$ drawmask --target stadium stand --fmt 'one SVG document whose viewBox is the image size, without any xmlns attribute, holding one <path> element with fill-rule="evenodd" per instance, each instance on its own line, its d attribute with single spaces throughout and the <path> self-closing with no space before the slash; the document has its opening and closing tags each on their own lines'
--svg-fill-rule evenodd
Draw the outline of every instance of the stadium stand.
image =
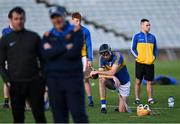
<svg viewBox="0 0 180 124">
<path fill-rule="evenodd" d="M 141 18 L 147 18 L 151 20 L 152 26 L 152 32 L 157 35 L 158 40 L 158 44 L 159 48 L 180 48 L 180 34 L 178 26 L 177 26 L 179 22 L 177 17 L 179 16 L 180 6 L 180 1 L 178 0 L 170 0 L 172 1 L 166 0 L 150 0 L 152 1 L 146 0 L 147 1 L 141 0 L 91 0 L 87 2 L 88 1 L 80 0 L 71 0 L 71 2 L 70 2 L 66 0 L 48 0 L 50 1 L 65 7 L 70 11 L 78 11 L 82 13 L 88 20 L 92 20 L 100 24 L 104 25 L 110 29 L 114 29 L 118 31 L 119 32 L 123 32 L 129 34 L 127 35 L 132 35 L 133 33 L 138 31 L 139 29 L 138 25 Z"/>
<path fill-rule="evenodd" d="M 44 4 L 37 4 L 35 0 L 4 0 L 0 0 L 0 27 L 1 31 L 4 27 L 8 26 L 8 20 L 7 15 L 10 9 L 11 9 L 15 6 L 21 6 L 25 9 L 27 17 L 27 20 L 26 27 L 35 31 L 42 35 L 44 32 L 48 30 L 51 26 L 51 25 L 48 14 L 48 10 L 45 6 Z"/>
<path fill-rule="evenodd" d="M 135 32 L 139 32 L 139 22 L 141 18 L 147 18 L 151 21 L 152 27 L 151 32 L 156 35 L 158 43 L 158 48 L 163 49 L 167 49 L 166 54 L 172 58 L 176 58 L 176 55 L 172 49 L 180 49 L 180 34 L 178 24 L 179 26 L 179 20 L 178 20 L 180 8 L 180 1 L 178 0 L 142 0 L 91 0 L 87 1 L 83 0 L 27 0 L 0 0 L 0 12 L 1 16 L 0 21 L 0 30 L 7 25 L 7 14 L 8 10 L 17 5 L 23 6 L 27 12 L 27 22 L 26 26 L 31 29 L 36 31 L 42 35 L 44 31 L 48 30 L 51 26 L 48 16 L 48 8 L 43 4 L 38 4 L 35 2 L 43 2 L 54 5 L 55 4 L 60 5 L 66 8 L 69 13 L 76 11 L 78 11 L 83 14 L 84 19 L 83 24 L 91 31 L 93 42 L 93 46 L 94 50 L 97 50 L 102 42 L 111 44 L 113 50 L 129 50 L 131 43 L 129 37 L 131 38 Z M 87 24 L 86 20 L 94 23 Z M 117 34 L 125 34 L 125 36 L 119 35 Z"/>
</svg>

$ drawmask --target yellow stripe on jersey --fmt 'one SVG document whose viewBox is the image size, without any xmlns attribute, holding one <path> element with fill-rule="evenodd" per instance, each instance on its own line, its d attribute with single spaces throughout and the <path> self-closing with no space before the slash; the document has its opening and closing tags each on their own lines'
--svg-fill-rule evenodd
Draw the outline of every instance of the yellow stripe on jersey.
<svg viewBox="0 0 180 124">
<path fill-rule="evenodd" d="M 104 65 L 105 72 L 106 71 L 111 70 L 111 66 L 108 65 Z"/>
<path fill-rule="evenodd" d="M 117 57 L 114 63 L 115 64 L 119 65 L 118 64 L 120 59 L 120 57 L 116 52 L 115 55 Z"/>
<path fill-rule="evenodd" d="M 125 65 L 126 67 L 125 61 L 123 61 L 123 63 L 119 65 L 117 72 L 123 68 Z"/>
<path fill-rule="evenodd" d="M 87 56 L 87 49 L 86 42 L 84 42 L 83 47 L 81 53 L 81 55 L 82 57 Z"/>
<path fill-rule="evenodd" d="M 125 60 L 122 60 L 124 61 L 120 64 L 119 65 L 120 56 L 117 54 L 114 55 L 117 57 L 114 63 L 112 63 L 118 65 L 118 69 L 117 72 L 123 68 L 125 66 L 126 66 Z M 106 71 L 111 70 L 112 67 L 108 65 L 104 65 L 104 67 L 103 67 Z"/>
</svg>

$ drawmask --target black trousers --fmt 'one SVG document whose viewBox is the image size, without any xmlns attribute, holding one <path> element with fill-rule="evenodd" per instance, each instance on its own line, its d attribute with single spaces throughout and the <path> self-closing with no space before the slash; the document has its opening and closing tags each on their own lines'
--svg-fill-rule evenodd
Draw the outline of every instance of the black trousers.
<svg viewBox="0 0 180 124">
<path fill-rule="evenodd" d="M 10 92 L 11 100 L 12 111 L 14 122 L 15 123 L 24 123 L 25 118 L 24 114 L 25 110 L 25 100 L 28 99 L 30 103 L 32 110 L 33 115 L 36 123 L 45 123 L 46 121 L 44 111 L 44 97 L 45 85 L 40 79 L 29 82 L 11 82 Z"/>
<path fill-rule="evenodd" d="M 50 107 L 51 105 L 54 121 L 56 123 L 68 123 L 69 121 L 69 112 L 71 113 L 73 120 L 76 123 L 87 123 L 88 121 L 88 120 L 85 109 L 84 90 L 84 88 L 83 79 L 79 78 L 69 77 L 65 78 L 57 77 L 48 77 L 47 81 L 49 97 L 50 99 Z"/>
</svg>

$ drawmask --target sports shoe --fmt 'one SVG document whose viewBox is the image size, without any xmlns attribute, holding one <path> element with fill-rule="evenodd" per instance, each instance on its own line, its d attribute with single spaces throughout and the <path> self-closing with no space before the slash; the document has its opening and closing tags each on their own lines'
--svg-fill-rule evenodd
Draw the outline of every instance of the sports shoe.
<svg viewBox="0 0 180 124">
<path fill-rule="evenodd" d="M 114 110 L 115 112 L 119 112 L 119 108 L 117 106 Z"/>
<path fill-rule="evenodd" d="M 3 104 L 3 108 L 10 108 L 9 104 L 5 103 Z"/>
<path fill-rule="evenodd" d="M 106 114 L 107 112 L 106 108 L 101 108 L 101 113 L 102 113 Z"/>
<path fill-rule="evenodd" d="M 88 102 L 88 106 L 93 107 L 94 106 L 94 102 L 92 100 L 89 104 Z"/>
<path fill-rule="evenodd" d="M 140 100 L 138 99 L 137 98 L 134 102 L 134 104 L 138 105 L 141 104 Z"/>
<path fill-rule="evenodd" d="M 156 103 L 154 99 L 151 99 L 147 101 L 149 102 L 147 103 L 151 104 L 155 104 Z"/>
</svg>

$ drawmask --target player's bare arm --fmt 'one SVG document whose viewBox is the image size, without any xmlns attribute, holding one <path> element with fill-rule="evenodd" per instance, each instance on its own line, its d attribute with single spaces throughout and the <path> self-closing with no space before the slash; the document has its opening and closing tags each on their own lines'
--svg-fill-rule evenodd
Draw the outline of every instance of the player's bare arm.
<svg viewBox="0 0 180 124">
<path fill-rule="evenodd" d="M 118 69 L 119 65 L 115 64 L 114 63 L 111 69 L 112 70 L 106 71 L 105 72 L 103 68 L 99 68 L 99 70 L 97 71 L 92 71 L 90 75 L 90 76 L 95 75 L 97 75 L 98 74 L 100 79 L 101 78 L 113 79 L 115 83 L 115 87 L 119 87 L 120 86 L 120 82 L 118 78 L 114 76 L 116 73 Z"/>
<path fill-rule="evenodd" d="M 118 69 L 119 65 L 115 64 L 114 63 L 111 69 L 112 70 L 105 71 L 101 69 L 102 70 L 92 71 L 90 75 L 92 76 L 93 75 L 99 74 L 100 75 L 113 76 L 115 75 Z"/>
</svg>

